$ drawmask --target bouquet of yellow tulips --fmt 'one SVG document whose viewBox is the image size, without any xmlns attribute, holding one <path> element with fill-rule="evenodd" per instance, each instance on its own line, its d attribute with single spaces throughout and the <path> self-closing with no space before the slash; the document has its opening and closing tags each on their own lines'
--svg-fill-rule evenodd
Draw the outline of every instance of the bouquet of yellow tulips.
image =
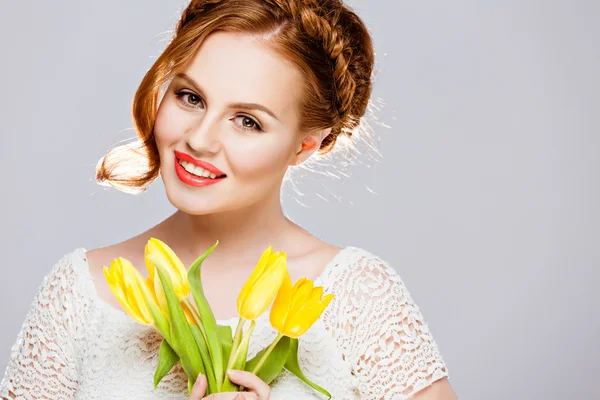
<svg viewBox="0 0 600 400">
<path fill-rule="evenodd" d="M 200 373 L 206 376 L 208 385 L 206 394 L 236 391 L 243 389 L 230 382 L 226 372 L 230 369 L 238 369 L 252 372 L 269 385 L 284 368 L 315 389 L 332 398 L 326 390 L 312 382 L 302 373 L 298 360 L 298 340 L 318 319 L 333 298 L 334 294 L 323 295 L 323 287 L 314 287 L 313 281 L 303 278 L 297 281 L 293 286 L 287 269 L 285 252 L 273 252 L 272 246 L 266 249 L 242 289 L 237 300 L 239 319 L 234 335 L 230 326 L 218 325 L 204 294 L 201 279 L 201 264 L 218 245 L 218 241 L 186 268 L 172 249 L 159 239 L 151 238 L 145 246 L 145 262 L 150 277 L 144 279 L 139 272 L 127 259 L 120 257 L 112 260 L 110 268 L 104 266 L 104 273 L 112 292 L 127 313 L 139 323 L 151 325 L 161 333 L 163 340 L 160 346 L 158 364 L 154 376 L 154 389 L 179 361 L 188 378 L 189 392 Z M 255 320 L 267 310 L 271 304 L 270 321 L 272 326 L 278 333 L 273 342 L 251 359 L 247 360 L 248 347 L 255 324 Z M 249 320 L 251 324 L 244 334 L 243 327 Z M 191 292 L 195 305 L 189 298 Z"/>
</svg>

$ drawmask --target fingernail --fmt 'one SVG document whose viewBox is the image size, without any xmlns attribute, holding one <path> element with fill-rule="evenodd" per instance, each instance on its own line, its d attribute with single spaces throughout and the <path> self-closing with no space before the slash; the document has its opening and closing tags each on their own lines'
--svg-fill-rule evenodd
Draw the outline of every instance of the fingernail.
<svg viewBox="0 0 600 400">
<path fill-rule="evenodd" d="M 230 369 L 229 371 L 228 369 L 228 375 L 232 376 L 236 376 L 237 375 L 237 371 L 235 370 Z"/>
</svg>

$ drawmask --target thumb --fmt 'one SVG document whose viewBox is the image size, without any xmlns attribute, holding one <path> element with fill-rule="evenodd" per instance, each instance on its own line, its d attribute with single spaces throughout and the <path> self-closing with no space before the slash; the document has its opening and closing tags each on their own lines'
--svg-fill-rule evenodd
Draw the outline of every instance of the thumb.
<svg viewBox="0 0 600 400">
<path fill-rule="evenodd" d="M 190 396 L 190 400 L 201 400 L 203 397 L 206 391 L 207 387 L 207 381 L 205 376 L 201 374 L 199 374 L 192 388 L 192 390 Z"/>
</svg>

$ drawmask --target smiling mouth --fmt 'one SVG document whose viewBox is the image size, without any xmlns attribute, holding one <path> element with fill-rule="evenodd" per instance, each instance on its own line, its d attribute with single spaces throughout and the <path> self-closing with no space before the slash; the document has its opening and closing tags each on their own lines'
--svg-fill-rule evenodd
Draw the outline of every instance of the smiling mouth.
<svg viewBox="0 0 600 400">
<path fill-rule="evenodd" d="M 177 158 L 177 162 L 189 173 L 199 178 L 211 179 L 215 180 L 225 178 L 227 174 L 222 174 L 218 175 L 199 166 L 193 164 L 189 162 L 181 160 L 182 159 Z"/>
</svg>

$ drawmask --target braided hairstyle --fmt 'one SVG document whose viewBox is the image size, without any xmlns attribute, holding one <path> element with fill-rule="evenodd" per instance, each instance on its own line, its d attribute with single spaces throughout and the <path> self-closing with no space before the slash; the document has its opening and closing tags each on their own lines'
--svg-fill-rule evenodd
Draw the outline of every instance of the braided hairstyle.
<svg viewBox="0 0 600 400">
<path fill-rule="evenodd" d="M 132 106 L 133 121 L 139 138 L 137 145 L 122 145 L 112 150 L 101 159 L 96 167 L 96 181 L 127 192 L 142 192 L 159 175 L 160 161 L 153 131 L 161 90 L 176 73 L 184 70 L 208 35 L 217 31 L 248 33 L 261 38 L 299 69 L 305 78 L 303 96 L 300 106 L 300 132 L 309 132 L 319 129 L 331 128 L 331 133 L 324 138 L 319 149 L 319 154 L 325 154 L 332 150 L 340 134 L 350 138 L 366 112 L 372 89 L 372 74 L 374 66 L 374 51 L 370 34 L 361 19 L 341 0 L 192 0 L 182 13 L 174 29 L 171 42 L 147 72 L 135 94 Z"/>
</svg>

